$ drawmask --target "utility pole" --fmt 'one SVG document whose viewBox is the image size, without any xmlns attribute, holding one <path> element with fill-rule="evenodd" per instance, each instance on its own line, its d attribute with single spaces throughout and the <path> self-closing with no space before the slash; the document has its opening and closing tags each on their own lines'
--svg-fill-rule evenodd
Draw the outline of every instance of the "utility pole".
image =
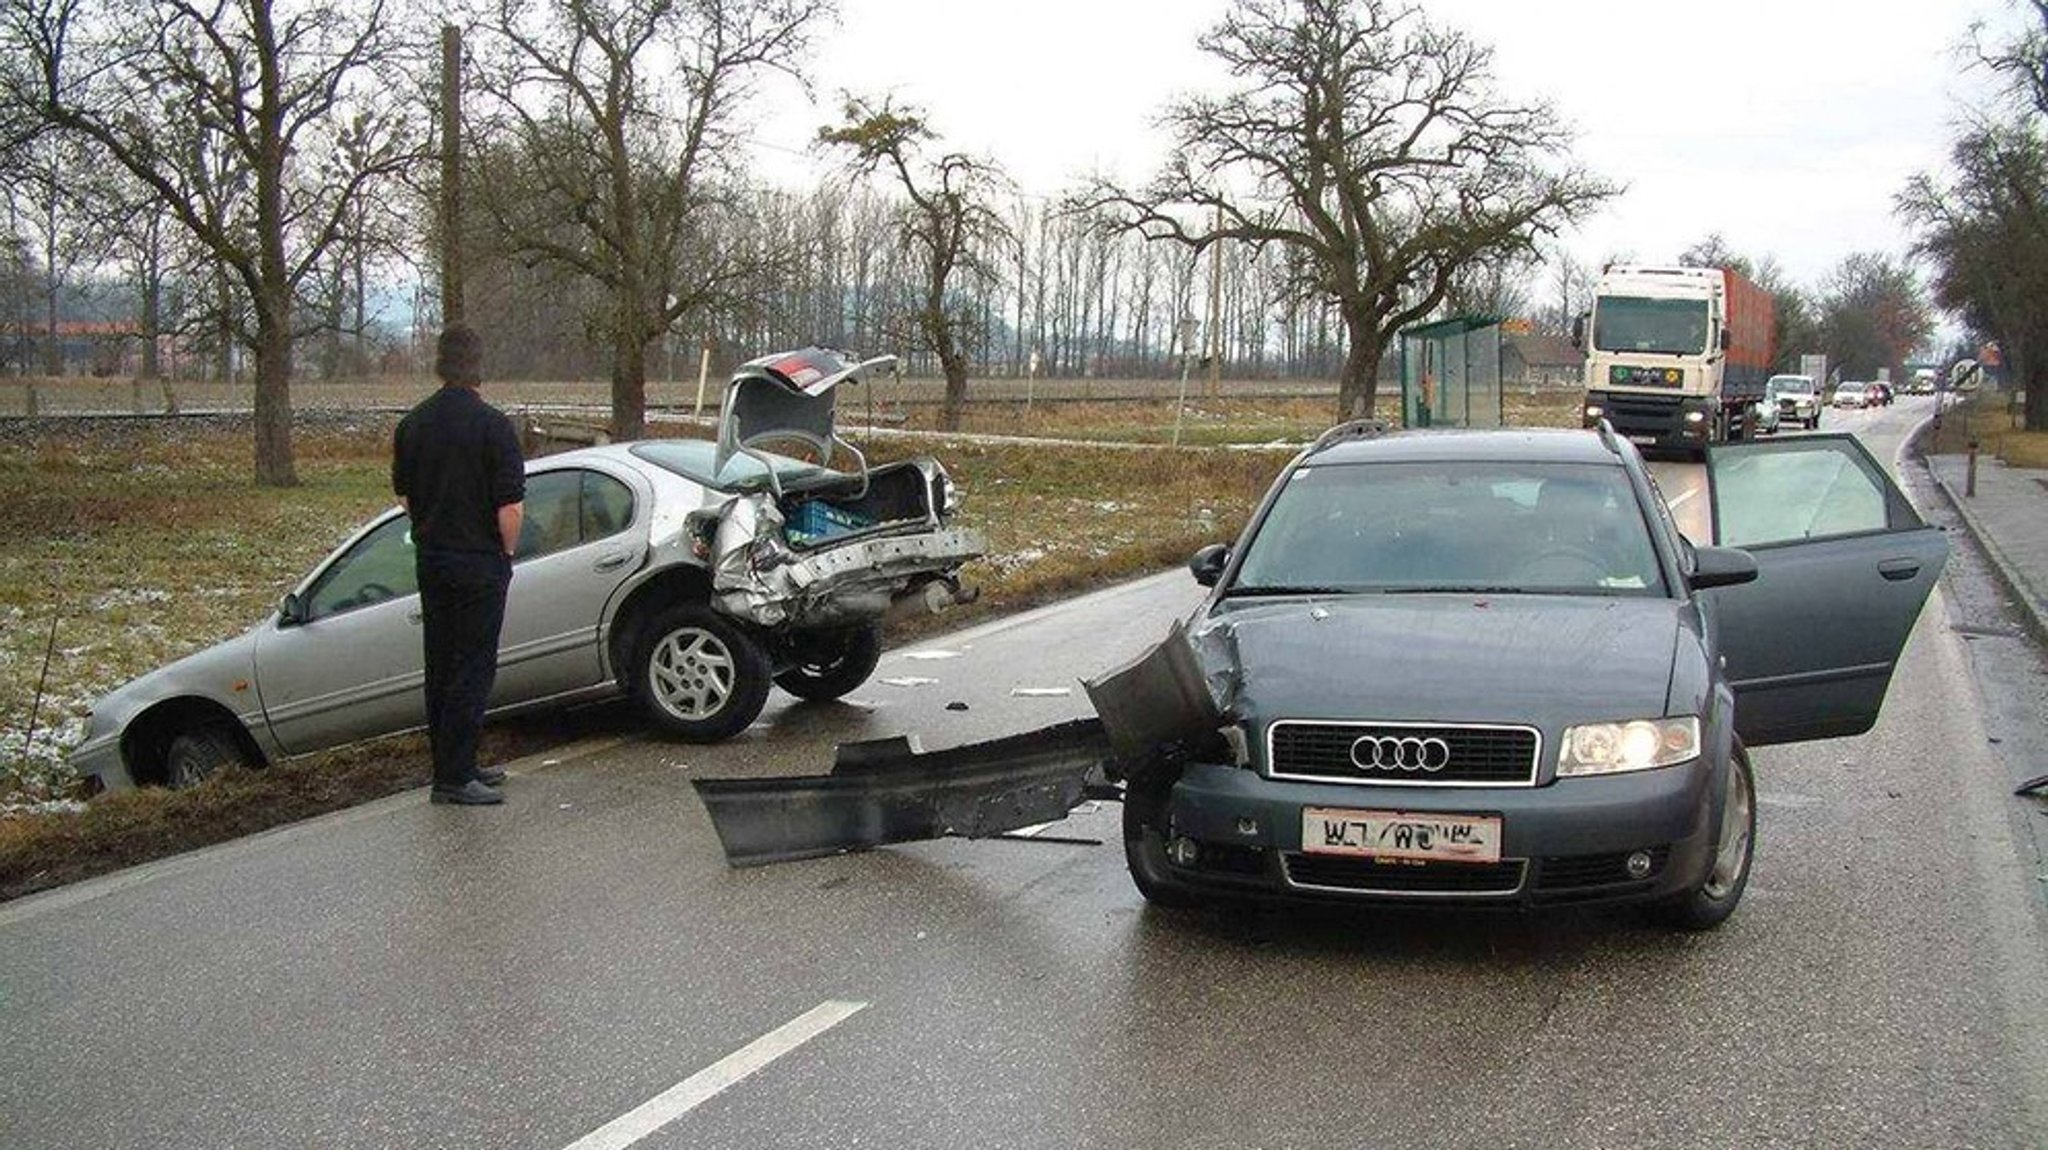
<svg viewBox="0 0 2048 1150">
<path fill-rule="evenodd" d="M 460 107 L 461 71 L 461 30 L 451 23 L 441 29 L 442 64 L 441 79 L 441 190 L 440 201 L 442 297 L 442 326 L 446 328 L 461 323 L 465 316 L 462 258 L 463 215 L 460 182 L 461 122 Z"/>
</svg>

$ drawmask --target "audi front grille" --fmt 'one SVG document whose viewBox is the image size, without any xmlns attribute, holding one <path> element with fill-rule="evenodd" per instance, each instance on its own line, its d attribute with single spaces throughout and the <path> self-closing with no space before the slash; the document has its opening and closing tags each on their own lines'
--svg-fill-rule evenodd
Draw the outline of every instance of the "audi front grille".
<svg viewBox="0 0 2048 1150">
<path fill-rule="evenodd" d="M 1267 734 L 1269 774 L 1277 779 L 1417 786 L 1534 786 L 1542 739 L 1535 728 L 1512 726 L 1282 720 L 1272 723 Z"/>
</svg>

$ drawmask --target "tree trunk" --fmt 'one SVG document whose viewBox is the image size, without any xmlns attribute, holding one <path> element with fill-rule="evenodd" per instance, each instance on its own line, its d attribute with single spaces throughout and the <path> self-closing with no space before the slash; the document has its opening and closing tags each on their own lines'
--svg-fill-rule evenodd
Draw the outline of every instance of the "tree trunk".
<svg viewBox="0 0 2048 1150">
<path fill-rule="evenodd" d="M 1347 313 L 1345 317 L 1348 340 L 1338 397 L 1338 419 L 1345 420 L 1371 418 L 1376 408 L 1379 365 L 1385 349 L 1377 328 L 1367 317 Z"/>
<path fill-rule="evenodd" d="M 64 361 L 63 348 L 59 330 L 59 293 L 54 271 L 47 281 L 45 297 L 46 309 L 46 333 L 44 361 L 44 374 L 53 377 L 61 377 L 64 373 Z"/>
<path fill-rule="evenodd" d="M 940 415 L 941 429 L 948 431 L 959 431 L 967 388 L 967 365 L 965 357 L 954 337 L 952 327 L 948 324 L 941 304 L 928 301 L 924 323 L 931 346 L 938 359 L 945 381 L 945 392 Z M 942 293 L 934 292 L 930 301 L 942 300 Z"/>
<path fill-rule="evenodd" d="M 289 302 L 263 309 L 258 319 L 254 400 L 255 478 L 258 485 L 278 487 L 297 485 L 292 442 L 292 412 L 289 390 L 293 358 L 289 321 Z"/>
<path fill-rule="evenodd" d="M 139 321 L 141 345 L 139 375 L 144 380 L 156 380 L 160 378 L 159 340 L 161 333 L 161 315 L 162 273 L 153 254 L 146 260 L 140 286 L 141 304 Z"/>
<path fill-rule="evenodd" d="M 951 344 L 950 338 L 946 346 L 940 349 L 939 356 L 945 380 L 945 392 L 941 415 L 942 430 L 956 431 L 960 429 L 967 389 L 968 376 L 966 359 Z"/>
<path fill-rule="evenodd" d="M 640 439 L 645 433 L 646 381 L 646 354 L 648 341 L 639 335 L 635 325 L 622 322 L 615 339 L 611 379 L 612 411 L 612 433 L 616 440 Z"/>
</svg>

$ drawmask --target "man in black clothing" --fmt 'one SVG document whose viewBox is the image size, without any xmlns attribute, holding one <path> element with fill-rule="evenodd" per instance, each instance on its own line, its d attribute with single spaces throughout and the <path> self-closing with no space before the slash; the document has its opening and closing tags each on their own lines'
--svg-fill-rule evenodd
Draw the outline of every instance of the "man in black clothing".
<svg viewBox="0 0 2048 1150">
<path fill-rule="evenodd" d="M 432 802 L 474 805 L 501 803 L 502 769 L 477 766 L 478 738 L 494 679 L 507 591 L 523 519 L 524 463 L 511 420 L 478 397 L 483 353 L 478 335 L 467 327 L 455 326 L 440 333 L 435 370 L 443 385 L 400 420 L 394 438 L 392 486 L 410 516 L 422 610 L 427 725 L 433 761 Z"/>
</svg>

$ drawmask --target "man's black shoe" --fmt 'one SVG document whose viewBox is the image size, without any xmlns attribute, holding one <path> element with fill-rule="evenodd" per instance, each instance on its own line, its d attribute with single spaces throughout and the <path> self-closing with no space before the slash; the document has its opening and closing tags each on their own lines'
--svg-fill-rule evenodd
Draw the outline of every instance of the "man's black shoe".
<svg viewBox="0 0 2048 1150">
<path fill-rule="evenodd" d="M 436 804 L 481 805 L 501 804 L 504 800 L 502 794 L 479 781 L 471 780 L 458 787 L 435 785 L 431 788 L 430 801 Z"/>
<path fill-rule="evenodd" d="M 496 767 L 477 767 L 474 772 L 474 779 L 490 787 L 498 787 L 503 785 L 507 777 L 507 773 L 504 769 Z"/>
</svg>

